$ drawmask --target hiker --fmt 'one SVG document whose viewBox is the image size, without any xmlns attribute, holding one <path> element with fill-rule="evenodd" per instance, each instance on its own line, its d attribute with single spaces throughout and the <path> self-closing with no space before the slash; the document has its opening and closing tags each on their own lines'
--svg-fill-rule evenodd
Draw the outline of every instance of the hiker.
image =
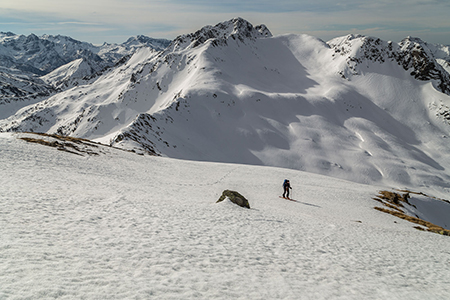
<svg viewBox="0 0 450 300">
<path fill-rule="evenodd" d="M 293 189 L 290 187 L 290 183 L 288 179 L 285 179 L 283 185 L 284 192 L 283 193 L 283 198 L 291 199 L 289 197 L 289 189 Z"/>
</svg>

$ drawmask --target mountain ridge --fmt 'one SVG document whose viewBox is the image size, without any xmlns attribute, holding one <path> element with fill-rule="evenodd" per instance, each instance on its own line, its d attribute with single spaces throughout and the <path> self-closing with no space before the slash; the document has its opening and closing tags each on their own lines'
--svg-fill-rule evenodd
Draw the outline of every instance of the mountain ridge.
<svg viewBox="0 0 450 300">
<path fill-rule="evenodd" d="M 92 61 L 102 62 L 105 64 L 114 64 L 125 55 L 129 54 L 136 48 L 147 46 L 157 50 L 163 50 L 170 42 L 169 40 L 159 39 L 155 39 L 141 35 L 136 37 L 131 37 L 125 42 L 121 44 L 111 44 L 105 43 L 100 46 L 96 46 L 90 43 L 79 41 L 67 36 L 59 35 L 42 35 L 40 38 L 33 33 L 27 36 L 23 35 L 18 35 L 10 32 L 0 34 L 0 54 L 3 67 L 11 67 L 21 69 L 37 75 L 45 75 L 59 67 L 74 60 L 82 58 Z M 5 61 L 8 63 L 6 66 Z"/>
<path fill-rule="evenodd" d="M 121 44 L 111 44 L 105 43 L 99 47 L 89 43 L 79 41 L 63 35 L 44 35 L 39 37 L 34 34 L 26 35 L 17 35 L 11 32 L 0 32 L 0 103 L 23 102 L 32 103 L 68 88 L 88 83 L 91 78 L 102 72 L 123 62 L 123 58 L 128 57 L 138 49 L 142 47 L 148 47 L 158 51 L 164 49 L 171 41 L 163 39 L 155 39 L 141 35 L 136 37 L 131 37 L 125 42 Z M 77 66 L 81 69 L 76 70 Z"/>
<path fill-rule="evenodd" d="M 206 41 L 211 40 L 214 45 L 222 44 L 221 45 L 226 44 L 226 40 L 231 39 L 235 40 L 237 39 L 243 42 L 247 39 L 254 40 L 263 37 L 271 37 L 272 35 L 268 28 L 264 25 L 259 25 L 255 27 L 247 21 L 241 18 L 235 18 L 228 21 L 219 23 L 214 26 L 209 25 L 205 26 L 193 33 L 178 36 L 168 48 L 168 51 L 174 51 L 179 48 L 185 48 L 187 43 L 193 48 L 205 43 Z"/>
<path fill-rule="evenodd" d="M 358 75 L 358 65 L 363 63 L 364 60 L 378 61 L 382 63 L 387 59 L 395 61 L 404 68 L 405 71 L 412 69 L 411 74 L 414 78 L 424 81 L 431 80 L 436 80 L 436 86 L 442 93 L 450 94 L 450 78 L 448 73 L 441 64 L 437 62 L 427 44 L 419 38 L 413 38 L 409 37 L 404 39 L 399 43 L 395 44 L 390 41 L 383 41 L 379 38 L 363 36 L 348 35 L 343 39 L 338 38 L 330 41 L 329 44 L 334 50 L 336 55 L 340 55 L 344 56 L 350 54 L 347 58 L 348 68 L 352 71 L 354 75 Z M 350 53 L 351 43 L 355 41 L 361 45 L 357 48 L 359 53 Z M 445 56 L 441 59 L 448 64 L 450 61 L 450 56 Z M 347 76 L 343 73 L 341 73 L 344 79 Z"/>
</svg>

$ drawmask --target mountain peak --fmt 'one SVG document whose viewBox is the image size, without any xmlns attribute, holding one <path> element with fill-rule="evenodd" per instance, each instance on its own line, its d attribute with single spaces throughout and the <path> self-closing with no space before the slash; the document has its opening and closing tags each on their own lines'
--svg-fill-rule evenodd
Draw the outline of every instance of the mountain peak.
<svg viewBox="0 0 450 300">
<path fill-rule="evenodd" d="M 0 32 L 0 38 L 3 37 L 11 37 L 17 35 L 11 32 Z"/>
<path fill-rule="evenodd" d="M 410 43 L 426 44 L 426 42 L 425 42 L 421 39 L 422 38 L 409 36 L 407 37 L 401 41 L 401 43 L 412 42 Z"/>
<path fill-rule="evenodd" d="M 157 39 L 153 38 L 143 35 L 136 35 L 138 36 L 131 37 L 124 43 L 122 44 L 131 47 L 135 47 L 148 46 L 157 50 L 162 50 L 166 48 L 170 43 L 170 41 L 166 39 Z"/>
<path fill-rule="evenodd" d="M 271 37 L 272 35 L 268 29 L 265 25 L 259 25 L 255 27 L 250 23 L 242 18 L 238 17 L 218 24 L 211 29 L 216 30 L 219 34 L 223 34 L 223 37 L 242 37 L 254 39 L 264 37 Z"/>
<path fill-rule="evenodd" d="M 226 44 L 229 38 L 243 42 L 247 40 L 254 40 L 260 38 L 272 37 L 272 35 L 268 28 L 264 25 L 259 25 L 255 27 L 250 23 L 239 17 L 223 22 L 219 23 L 214 26 L 208 25 L 193 33 L 179 36 L 173 41 L 172 46 L 173 49 L 178 48 L 184 48 L 190 45 L 194 48 L 210 40 L 216 40 L 218 44 Z"/>
</svg>

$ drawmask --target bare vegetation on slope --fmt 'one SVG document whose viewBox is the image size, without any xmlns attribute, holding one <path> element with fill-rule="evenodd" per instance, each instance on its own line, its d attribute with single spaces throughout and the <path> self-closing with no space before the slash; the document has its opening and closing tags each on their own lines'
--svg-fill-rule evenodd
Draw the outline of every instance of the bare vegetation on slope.
<svg viewBox="0 0 450 300">
<path fill-rule="evenodd" d="M 19 134 L 19 139 L 32 143 L 35 143 L 50 147 L 56 148 L 58 150 L 82 156 L 86 154 L 92 156 L 92 155 L 96 156 L 102 154 L 106 154 L 106 148 L 113 148 L 118 149 L 122 151 L 129 151 L 123 149 L 114 147 L 91 141 L 91 140 L 67 136 L 63 136 L 54 134 L 38 133 L 34 133 L 28 132 L 26 133 Z M 135 152 L 131 150 L 130 152 Z"/>
<path fill-rule="evenodd" d="M 375 209 L 395 216 L 413 223 L 420 225 L 415 227 L 416 229 L 426 231 L 437 233 L 443 235 L 450 236 L 450 231 L 432 223 L 421 219 L 417 217 L 410 216 L 405 213 L 402 208 L 408 205 L 414 207 L 414 205 L 410 204 L 408 200 L 411 193 L 428 197 L 428 196 L 422 193 L 417 193 L 409 191 L 402 191 L 406 193 L 402 195 L 398 193 L 387 191 L 380 191 L 378 195 L 374 199 L 382 204 L 388 208 L 380 207 L 374 207 Z M 436 199 L 437 200 L 448 202 L 448 200 Z"/>
</svg>

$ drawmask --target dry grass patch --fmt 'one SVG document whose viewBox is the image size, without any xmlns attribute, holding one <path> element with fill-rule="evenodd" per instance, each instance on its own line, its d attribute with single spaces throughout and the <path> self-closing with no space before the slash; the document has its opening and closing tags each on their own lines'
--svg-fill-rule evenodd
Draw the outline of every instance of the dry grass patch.
<svg viewBox="0 0 450 300">
<path fill-rule="evenodd" d="M 86 139 L 73 137 L 69 136 L 64 136 L 53 134 L 41 133 L 27 132 L 22 133 L 16 133 L 20 136 L 18 138 L 26 141 L 32 143 L 36 143 L 47 146 L 55 148 L 59 150 L 79 155 L 84 156 L 84 154 L 92 155 L 96 155 L 105 154 L 109 152 L 109 148 L 133 153 L 141 155 L 145 155 L 134 150 L 128 150 L 108 145 L 103 144 Z M 153 154 L 148 152 L 149 155 L 155 155 Z"/>
<path fill-rule="evenodd" d="M 396 207 L 404 207 L 403 203 L 405 203 L 410 204 L 408 200 L 410 197 L 409 191 L 402 195 L 393 192 L 387 191 L 380 191 L 378 197 L 379 198 L 388 202 L 392 204 Z"/>
<path fill-rule="evenodd" d="M 413 228 L 420 230 L 424 230 L 448 236 L 450 236 L 450 231 L 432 223 L 419 218 L 406 215 L 401 208 L 404 207 L 404 202 L 413 207 L 408 201 L 411 192 L 405 191 L 406 193 L 402 195 L 394 192 L 384 191 L 380 191 L 378 195 L 374 199 L 389 208 L 373 207 L 377 210 L 393 215 L 397 217 L 419 225 L 424 226 L 422 227 L 417 226 Z"/>
<path fill-rule="evenodd" d="M 31 143 L 36 143 L 47 146 L 56 148 L 58 150 L 82 156 L 84 155 L 81 153 L 85 153 L 91 155 L 100 155 L 97 153 L 87 149 L 83 149 L 72 143 L 68 142 L 50 141 L 42 139 L 33 138 L 27 137 L 22 137 L 18 138 L 21 139 Z"/>
<path fill-rule="evenodd" d="M 97 143 L 87 139 L 79 138 L 68 136 L 63 136 L 54 134 L 38 133 L 32 133 L 28 132 L 26 133 L 31 134 L 57 139 L 63 141 L 72 142 L 80 144 L 89 144 L 89 145 L 94 147 L 98 147 L 98 145 L 102 145 L 103 144 Z"/>
<path fill-rule="evenodd" d="M 19 133 L 19 139 L 32 143 L 35 143 L 50 147 L 56 148 L 58 150 L 82 156 L 86 155 L 85 154 L 97 156 L 104 152 L 105 147 L 111 148 L 110 146 L 95 142 L 85 139 L 67 136 L 62 136 L 54 134 L 39 133 L 29 132 Z"/>
</svg>

